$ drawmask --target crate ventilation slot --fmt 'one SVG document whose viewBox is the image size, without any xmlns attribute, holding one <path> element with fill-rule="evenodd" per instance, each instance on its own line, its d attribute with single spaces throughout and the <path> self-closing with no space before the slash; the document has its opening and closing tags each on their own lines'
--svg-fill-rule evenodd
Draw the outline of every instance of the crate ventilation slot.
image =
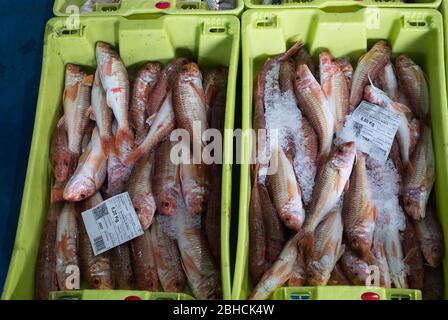
<svg viewBox="0 0 448 320">
<path fill-rule="evenodd" d="M 308 293 L 291 293 L 290 295 L 290 299 L 293 300 L 309 300 L 311 299 L 311 295 Z"/>
<path fill-rule="evenodd" d="M 62 34 L 60 35 L 67 36 L 73 36 L 80 35 L 80 30 L 78 29 L 63 29 L 60 33 Z"/>
<path fill-rule="evenodd" d="M 274 17 L 270 18 L 266 18 L 257 22 L 256 25 L 257 28 L 267 28 L 276 27 L 277 25 L 276 18 Z"/>
<path fill-rule="evenodd" d="M 221 33 L 225 33 L 226 31 L 227 30 L 223 27 L 213 27 L 209 29 L 209 32 L 215 34 Z"/>
<path fill-rule="evenodd" d="M 424 21 L 408 21 L 409 26 L 414 27 L 423 27 L 427 26 L 427 23 Z"/>
<path fill-rule="evenodd" d="M 408 295 L 402 295 L 394 294 L 392 295 L 391 296 L 391 300 L 411 300 L 411 297 Z"/>
</svg>

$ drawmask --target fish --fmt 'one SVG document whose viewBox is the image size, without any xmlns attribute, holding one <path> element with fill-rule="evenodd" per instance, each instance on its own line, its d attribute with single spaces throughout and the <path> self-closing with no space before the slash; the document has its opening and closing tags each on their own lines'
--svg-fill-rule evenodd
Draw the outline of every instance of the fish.
<svg viewBox="0 0 448 320">
<path fill-rule="evenodd" d="M 429 95 L 429 90 L 425 74 L 419 66 L 408 56 L 404 54 L 401 54 L 396 58 L 395 65 L 400 86 L 407 99 L 410 103 L 410 107 L 420 120 L 426 121 L 430 112 Z"/>
<path fill-rule="evenodd" d="M 338 63 L 330 53 L 324 51 L 319 55 L 320 65 L 320 81 L 322 89 L 329 103 L 336 125 L 336 132 L 340 131 L 343 128 L 345 120 L 350 108 L 350 100 L 349 102 L 350 94 L 346 78 Z"/>
<path fill-rule="evenodd" d="M 368 285 L 367 281 L 368 281 L 371 273 L 368 262 L 364 259 L 360 258 L 356 253 L 349 249 L 344 251 L 344 253 L 340 259 L 339 262 L 343 272 L 349 280 L 353 285 L 364 286 Z"/>
<path fill-rule="evenodd" d="M 152 189 L 152 173 L 154 170 L 154 158 L 152 154 L 139 160 L 134 167 L 131 175 L 127 184 L 127 190 L 140 221 L 143 230 L 148 230 L 153 221 L 153 218 L 156 212 L 156 205 L 154 195 Z"/>
<path fill-rule="evenodd" d="M 436 213 L 434 204 L 430 203 L 427 209 L 425 218 L 419 221 L 415 221 L 415 232 L 419 241 L 421 251 L 425 260 L 427 264 L 436 269 L 442 262 L 444 255 L 444 241 L 442 229 L 440 224 Z"/>
<path fill-rule="evenodd" d="M 277 259 L 282 250 L 284 245 L 286 241 L 285 234 L 281 220 L 272 202 L 268 191 L 266 187 L 262 184 L 258 182 L 258 191 L 260 200 L 262 216 L 264 224 L 266 240 L 266 259 L 269 265 L 272 265 Z"/>
<path fill-rule="evenodd" d="M 56 270 L 56 239 L 58 219 L 61 209 L 60 205 L 51 205 L 48 210 L 44 228 L 41 235 L 39 249 L 37 259 L 35 277 L 36 299 L 41 300 L 48 300 L 50 292 L 58 290 L 58 280 Z"/>
<path fill-rule="evenodd" d="M 96 122 L 94 120 L 90 120 L 88 123 L 87 128 L 84 134 L 82 141 L 82 152 L 83 154 L 86 150 L 91 140 L 92 135 L 93 131 L 96 126 Z M 107 156 L 106 152 L 104 152 L 106 156 Z M 76 170 L 76 167 L 75 168 Z"/>
<path fill-rule="evenodd" d="M 153 119 L 148 133 L 145 137 L 140 145 L 131 152 L 125 161 L 125 165 L 131 165 L 141 158 L 148 154 L 151 150 L 157 146 L 162 140 L 174 130 L 176 123 L 174 111 L 172 101 L 172 96 L 169 92 L 160 109 L 157 113 L 153 115 Z"/>
<path fill-rule="evenodd" d="M 319 286 L 326 285 L 337 262 L 344 253 L 345 247 L 342 243 L 343 225 L 341 213 L 342 209 L 339 205 L 336 205 L 318 226 L 313 236 L 313 241 L 312 246 L 307 248 L 307 244 L 303 242 L 299 242 L 299 245 L 305 245 L 303 248 L 305 256 L 305 266 L 308 276 L 307 284 L 311 286 Z"/>
<path fill-rule="evenodd" d="M 181 256 L 175 240 L 163 230 L 161 223 L 159 222 L 160 216 L 156 217 L 151 229 L 151 237 L 154 255 L 156 263 L 158 276 L 161 283 L 162 287 L 165 292 L 182 292 L 187 281 L 185 274 L 182 268 Z"/>
<path fill-rule="evenodd" d="M 400 103 L 392 101 L 384 92 L 373 86 L 370 85 L 366 86 L 364 95 L 365 99 L 374 104 L 378 105 L 399 115 L 399 127 L 396 136 L 400 149 L 401 159 L 404 167 L 408 166 L 411 154 L 416 145 L 420 135 L 420 124 L 418 120 L 412 118 L 412 111 L 406 106 Z"/>
<path fill-rule="evenodd" d="M 131 97 L 130 107 L 129 111 L 130 115 L 130 122 L 135 132 L 135 140 L 139 145 L 147 133 L 146 115 L 146 111 L 150 95 L 151 95 L 159 80 L 161 73 L 161 67 L 159 63 L 149 62 L 139 72 L 134 82 Z"/>
<path fill-rule="evenodd" d="M 373 238 L 377 212 L 372 193 L 371 187 L 368 179 L 366 165 L 366 154 L 360 153 L 357 157 L 350 179 L 349 188 L 344 197 L 344 207 L 343 212 L 344 230 L 347 241 L 347 245 L 361 257 L 365 257 L 369 255 L 371 249 Z"/>
<path fill-rule="evenodd" d="M 172 162 L 170 158 L 171 149 L 174 144 L 168 140 L 164 140 L 156 150 L 153 176 L 152 181 L 154 197 L 156 201 L 156 205 L 159 213 L 165 215 L 173 215 L 177 205 L 177 199 L 181 192 L 179 169 L 179 165 Z"/>
<path fill-rule="evenodd" d="M 303 64 L 307 65 L 309 69 L 314 76 L 319 76 L 316 72 L 316 68 L 312 58 L 309 52 L 306 48 L 307 47 L 303 46 L 299 48 L 299 50 L 291 57 L 293 58 L 295 63 L 295 67 L 297 67 Z"/>
<path fill-rule="evenodd" d="M 98 191 L 96 194 L 82 202 L 79 207 L 80 211 L 78 216 L 79 234 L 79 260 L 81 272 L 81 276 L 86 280 L 90 288 L 98 290 L 98 289 L 107 290 L 113 290 L 115 286 L 115 281 L 113 277 L 111 262 L 108 252 L 95 256 L 92 247 L 81 213 L 95 207 L 103 202 L 103 198 Z"/>
<path fill-rule="evenodd" d="M 67 181 L 59 182 L 60 181 L 55 181 L 52 187 L 51 192 L 51 203 L 54 204 L 55 204 L 64 200 L 63 195 Z"/>
<path fill-rule="evenodd" d="M 261 279 L 253 290 L 248 298 L 250 300 L 267 300 L 275 290 L 279 288 L 289 280 L 293 272 L 297 260 L 298 250 L 297 242 L 302 233 L 298 233 L 290 239 L 286 244 L 276 262 L 272 265 L 270 269 L 264 273 Z"/>
<path fill-rule="evenodd" d="M 279 79 L 279 81 L 278 79 L 280 91 L 283 93 L 287 92 L 291 92 L 295 100 L 294 90 L 295 68 L 294 62 L 292 59 L 288 59 L 280 64 Z"/>
<path fill-rule="evenodd" d="M 210 190 L 209 200 L 207 204 L 207 209 L 206 213 L 203 217 L 204 225 L 204 230 L 209 244 L 210 250 L 216 262 L 219 264 L 221 255 L 221 243 L 220 239 L 221 231 L 221 196 L 222 174 L 222 166 L 217 164 L 213 164 L 209 166 Z"/>
<path fill-rule="evenodd" d="M 424 287 L 422 292 L 422 296 L 423 300 L 444 300 L 444 277 L 443 270 L 442 266 L 437 268 L 433 268 L 429 266 L 424 266 L 424 276 L 425 282 Z"/>
<path fill-rule="evenodd" d="M 68 284 L 68 281 L 71 280 L 72 271 L 67 268 L 72 267 L 79 267 L 78 226 L 76 209 L 73 203 L 65 203 L 57 221 L 56 242 L 55 252 L 56 254 L 56 269 L 58 286 L 61 291 L 74 290 L 77 282 Z"/>
<path fill-rule="evenodd" d="M 345 77 L 346 81 L 349 91 L 351 90 L 352 82 L 353 75 L 354 71 L 350 58 L 351 57 L 345 57 L 337 58 L 336 61 L 339 65 L 339 66 Z"/>
<path fill-rule="evenodd" d="M 75 202 L 87 199 L 100 189 L 104 182 L 106 177 L 106 173 L 107 159 L 102 148 L 98 132 L 99 131 L 95 128 L 92 134 L 92 139 L 89 144 L 86 151 L 82 155 L 79 161 L 77 169 L 66 185 L 63 196 L 65 200 L 70 201 L 75 201 Z"/>
<path fill-rule="evenodd" d="M 86 0 L 82 6 L 81 5 L 80 12 L 81 14 L 85 14 L 94 12 L 96 9 L 96 5 L 98 4 L 117 3 L 120 1 L 118 0 Z"/>
<path fill-rule="evenodd" d="M 378 266 L 379 276 L 379 283 L 381 287 L 387 288 L 391 288 L 392 282 L 387 259 L 383 240 L 377 240 L 374 238 L 372 249 L 373 265 Z"/>
<path fill-rule="evenodd" d="M 424 266 L 422 253 L 420 249 L 419 241 L 417 237 L 415 229 L 412 223 L 408 217 L 406 220 L 406 227 L 402 235 L 402 244 L 405 256 L 406 256 L 405 261 L 408 266 L 409 270 L 408 278 L 409 282 L 409 287 L 413 289 L 423 290 L 424 284 Z"/>
<path fill-rule="evenodd" d="M 110 255 L 112 264 L 112 268 L 115 281 L 115 290 L 130 290 L 134 289 L 135 284 L 135 280 L 131 263 L 130 243 L 125 243 L 114 248 L 110 251 Z"/>
<path fill-rule="evenodd" d="M 349 279 L 345 274 L 341 266 L 341 261 L 339 260 L 332 272 L 329 280 L 327 284 L 327 285 L 342 286 L 348 286 L 352 285 L 351 281 Z"/>
<path fill-rule="evenodd" d="M 107 182 L 105 190 L 105 194 L 111 197 L 124 192 L 126 188 L 129 179 L 133 171 L 135 163 L 128 165 L 124 163 L 126 158 L 133 152 L 134 148 L 134 142 L 130 140 L 123 140 L 119 147 L 119 151 L 118 156 L 115 152 L 110 154 L 107 162 Z M 113 122 L 112 131 L 116 137 L 118 127 L 117 120 Z"/>
<path fill-rule="evenodd" d="M 349 186 L 349 180 L 352 170 L 356 153 L 356 147 L 354 142 L 349 142 L 335 146 L 327 161 L 318 174 L 311 202 L 309 208 L 309 213 L 303 227 L 305 235 L 309 242 L 312 238 L 313 234 L 317 227 L 336 205 L 339 201 L 344 191 L 348 190 Z"/>
<path fill-rule="evenodd" d="M 158 112 L 162 104 L 165 99 L 167 94 L 172 91 L 174 84 L 176 78 L 178 74 L 182 69 L 185 64 L 189 63 L 189 60 L 185 58 L 177 58 L 167 65 L 162 71 L 158 82 L 155 87 L 152 91 L 149 97 L 147 107 L 147 114 L 150 116 Z"/>
<path fill-rule="evenodd" d="M 106 99 L 106 93 L 102 85 L 98 70 L 97 69 L 92 87 L 91 98 L 92 114 L 97 126 L 101 141 L 102 146 L 104 151 L 107 156 L 110 152 L 114 147 L 114 138 L 112 132 L 113 115 L 112 110 L 108 107 Z"/>
<path fill-rule="evenodd" d="M 178 227 L 177 236 L 177 242 L 181 257 L 183 269 L 187 278 L 191 289 L 195 297 L 200 300 L 215 300 L 221 298 L 221 281 L 219 269 L 215 263 L 208 247 L 207 241 L 199 225 L 195 224 L 194 218 L 188 213 L 185 204 L 180 196 L 177 200 L 178 205 L 175 214 L 176 223 Z"/>
<path fill-rule="evenodd" d="M 73 171 L 77 164 L 72 163 L 73 159 L 68 147 L 68 141 L 66 129 L 62 127 L 56 127 L 53 134 L 51 145 L 51 150 L 50 154 L 53 170 L 53 174 L 56 182 L 64 182 L 68 180 L 69 176 Z"/>
<path fill-rule="evenodd" d="M 203 82 L 204 91 L 206 98 L 205 109 L 206 107 L 207 120 L 211 127 L 212 114 L 214 105 L 219 103 L 221 104 L 225 103 L 227 90 L 228 69 L 224 67 L 220 67 L 216 68 L 205 74 Z M 216 100 L 219 96 L 220 101 Z"/>
<path fill-rule="evenodd" d="M 397 102 L 401 102 L 400 99 L 400 92 L 398 82 L 393 64 L 389 61 L 379 73 L 377 79 L 380 85 L 380 87 L 387 95 L 390 99 Z"/>
<path fill-rule="evenodd" d="M 181 163 L 179 166 L 179 170 L 182 192 L 188 211 L 192 215 L 197 215 L 202 213 L 206 208 L 210 192 L 210 186 L 207 166 L 203 164 L 194 164 L 191 154 L 189 163 Z"/>
<path fill-rule="evenodd" d="M 89 121 L 89 113 L 91 93 L 92 76 L 82 71 L 80 67 L 72 64 L 67 64 L 65 74 L 65 84 L 63 96 L 63 102 L 64 116 L 59 120 L 58 125 L 59 127 L 64 126 L 66 129 L 68 140 L 68 147 L 72 158 L 71 163 L 76 166 L 76 162 L 81 154 L 82 139 Z"/>
<path fill-rule="evenodd" d="M 207 120 L 205 106 L 205 94 L 202 83 L 202 74 L 197 64 L 193 63 L 190 63 L 183 66 L 175 81 L 173 91 L 173 104 L 177 127 L 186 130 L 189 134 L 191 146 L 203 146 L 202 135 L 209 127 Z"/>
<path fill-rule="evenodd" d="M 305 264 L 304 257 L 303 253 L 299 250 L 297 254 L 297 258 L 294 264 L 294 266 L 290 277 L 288 281 L 288 286 L 291 287 L 298 287 L 305 286 L 307 279 L 307 274 L 305 268 Z"/>
<path fill-rule="evenodd" d="M 404 254 L 399 231 L 397 227 L 391 226 L 386 228 L 386 232 L 384 232 L 384 249 L 386 257 L 388 264 L 390 276 L 392 282 L 396 288 L 401 288 L 405 289 L 409 288 L 408 281 L 408 269 L 404 259 Z"/>
<path fill-rule="evenodd" d="M 319 138 L 319 158 L 323 160 L 330 153 L 335 131 L 335 120 L 328 101 L 321 87 L 307 66 L 303 64 L 298 66 L 296 71 L 295 88 L 295 92 L 299 105 Z"/>
<path fill-rule="evenodd" d="M 155 259 L 155 255 L 153 250 L 150 230 L 146 230 L 144 234 L 130 241 L 132 267 L 135 279 L 135 282 L 138 289 L 147 291 L 156 292 L 160 291 L 160 287 L 157 268 Z"/>
<path fill-rule="evenodd" d="M 258 179 L 258 170 L 257 168 L 254 174 L 254 179 L 252 187 L 249 211 L 249 262 L 251 279 L 253 283 L 258 283 L 266 270 L 265 267 L 267 245 L 266 228 L 263 218 L 263 210 L 259 188 Z"/>
<path fill-rule="evenodd" d="M 235 8 L 236 7 L 235 0 L 206 0 L 206 6 L 208 10 L 230 10 Z"/>
<path fill-rule="evenodd" d="M 104 89 L 106 93 L 106 98 L 107 104 L 112 110 L 118 125 L 118 129 L 115 138 L 115 148 L 118 152 L 118 156 L 121 156 L 120 147 L 123 143 L 129 143 L 134 141 L 134 134 L 130 126 L 129 117 L 130 84 L 128 78 L 128 72 L 123 62 L 118 54 L 109 44 L 102 42 L 97 42 L 96 47 L 96 56 L 98 67 L 98 72 Z"/>
<path fill-rule="evenodd" d="M 431 128 L 423 126 L 420 139 L 415 148 L 411 156 L 405 172 L 403 184 L 403 198 L 404 208 L 407 214 L 415 220 L 423 219 L 425 216 L 427 203 L 435 180 L 435 164 L 434 155 L 431 132 Z"/>
<path fill-rule="evenodd" d="M 269 191 L 274 205 L 279 215 L 285 226 L 294 231 L 299 231 L 305 219 L 305 212 L 301 197 L 301 190 L 297 182 L 292 163 L 281 148 L 274 146 L 272 153 L 271 163 L 271 167 L 276 168 L 275 173 L 267 176 Z"/>
<path fill-rule="evenodd" d="M 391 53 L 391 49 L 387 42 L 383 40 L 380 40 L 365 54 L 359 59 L 358 64 L 353 75 L 352 81 L 352 85 L 350 93 L 350 105 L 353 109 L 358 106 L 362 99 L 364 91 L 364 87 L 371 81 L 375 80 L 381 71 L 390 60 Z"/>
</svg>

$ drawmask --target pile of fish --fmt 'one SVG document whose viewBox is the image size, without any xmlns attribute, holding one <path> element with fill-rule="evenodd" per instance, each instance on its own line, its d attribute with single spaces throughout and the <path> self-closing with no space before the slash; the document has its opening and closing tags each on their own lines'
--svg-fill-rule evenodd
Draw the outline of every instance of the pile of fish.
<svg viewBox="0 0 448 320">
<path fill-rule="evenodd" d="M 286 283 L 290 286 L 371 285 L 422 290 L 425 298 L 443 298 L 443 280 L 441 265 L 444 253 L 443 236 L 431 194 L 435 177 L 435 167 L 430 123 L 428 86 L 422 69 L 405 54 L 398 55 L 393 65 L 390 47 L 386 41 L 379 41 L 359 59 L 355 71 L 348 57 L 335 58 L 326 50 L 319 54 L 319 69 L 315 68 L 314 61 L 302 43 L 296 43 L 287 52 L 267 60 L 258 75 L 254 97 L 254 130 L 266 130 L 266 139 L 258 138 L 256 146 L 259 155 L 265 155 L 265 162 L 261 156 L 252 170 L 253 176 L 249 217 L 250 245 L 250 273 L 254 288 L 250 299 L 266 299 L 278 288 Z M 348 118 L 363 100 L 399 114 L 399 125 L 388 159 L 384 164 L 357 149 L 354 141 L 344 141 L 340 135 Z"/>
<path fill-rule="evenodd" d="M 233 10 L 236 6 L 235 0 L 206 0 L 206 10 Z M 89 13 L 94 12 L 97 4 L 110 4 L 119 3 L 121 0 L 86 0 L 80 9 L 80 13 Z M 187 2 L 191 3 L 191 1 L 186 1 L 178 0 L 177 2 L 181 4 L 183 2 Z M 133 1 L 129 0 L 127 1 Z"/>
<path fill-rule="evenodd" d="M 210 128 L 223 132 L 227 90 L 228 70 L 224 67 L 209 69 L 203 78 L 199 65 L 185 58 L 177 58 L 163 68 L 159 63 L 150 62 L 142 67 L 131 86 L 128 73 L 118 53 L 109 44 L 98 42 L 96 46 L 97 69 L 95 74 L 88 74 L 78 66 L 70 64 L 66 65 L 65 86 L 63 97 L 63 115 L 54 132 L 50 156 L 54 175 L 50 207 L 37 261 L 36 280 L 37 298 L 46 299 L 50 291 L 68 290 L 67 279 L 71 274 L 67 268 L 79 267 L 83 288 L 183 292 L 188 285 L 197 299 L 219 299 L 221 294 L 220 269 L 220 245 L 221 164 L 204 165 L 202 161 L 176 164 L 171 160 L 171 150 L 176 144 L 169 139 L 174 129 L 184 129 L 192 136 L 193 123 L 200 122 L 203 131 Z M 144 231 L 143 235 L 97 256 L 93 252 L 81 213 L 99 205 L 106 199 L 128 191 Z"/>
</svg>

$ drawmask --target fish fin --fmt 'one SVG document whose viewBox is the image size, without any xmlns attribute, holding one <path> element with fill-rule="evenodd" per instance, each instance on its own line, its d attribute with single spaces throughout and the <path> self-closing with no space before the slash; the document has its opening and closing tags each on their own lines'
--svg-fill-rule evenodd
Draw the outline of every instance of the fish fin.
<svg viewBox="0 0 448 320">
<path fill-rule="evenodd" d="M 66 123 L 65 116 L 66 115 L 62 116 L 59 120 L 57 124 L 57 128 L 61 128 L 61 127 L 66 129 Z"/>
<path fill-rule="evenodd" d="M 96 121 L 96 119 L 95 114 L 91 105 L 90 105 L 87 110 L 87 117 L 94 121 Z"/>
<path fill-rule="evenodd" d="M 101 143 L 103 150 L 103 151 L 107 158 L 112 150 L 115 154 L 116 152 L 114 144 L 114 140 L 112 136 L 103 136 L 105 137 L 101 137 Z"/>
<path fill-rule="evenodd" d="M 146 123 L 150 128 L 154 122 L 154 121 L 156 118 L 158 113 L 157 112 L 151 115 L 147 118 Z"/>
<path fill-rule="evenodd" d="M 345 193 L 349 190 L 350 184 L 350 180 L 348 179 L 344 187 L 344 193 Z"/>
<path fill-rule="evenodd" d="M 89 75 L 85 76 L 82 83 L 87 86 L 91 86 L 93 85 L 94 77 L 93 75 Z"/>
<path fill-rule="evenodd" d="M 366 259 L 365 257 L 367 263 L 371 265 L 375 265 L 376 263 L 377 258 L 376 257 L 370 250 L 369 252 L 366 257 Z"/>
<path fill-rule="evenodd" d="M 253 177 L 254 181 L 253 182 L 254 184 L 258 183 L 258 178 L 260 166 L 260 163 L 257 163 L 253 168 Z"/>
<path fill-rule="evenodd" d="M 298 244 L 301 245 L 304 251 L 304 252 L 308 253 L 309 256 L 313 256 L 314 254 L 313 244 L 314 242 L 313 235 L 311 232 L 307 232 L 305 233 L 304 233 L 302 238 L 297 242 L 301 242 Z"/>
<path fill-rule="evenodd" d="M 413 248 L 409 250 L 406 256 L 403 260 L 403 261 L 405 264 L 409 264 L 410 262 L 414 257 L 417 253 L 417 249 L 418 248 L 414 247 Z"/>
<path fill-rule="evenodd" d="M 406 166 L 408 174 L 411 176 L 414 176 L 416 173 L 416 171 L 412 163 L 409 161 Z"/>
</svg>

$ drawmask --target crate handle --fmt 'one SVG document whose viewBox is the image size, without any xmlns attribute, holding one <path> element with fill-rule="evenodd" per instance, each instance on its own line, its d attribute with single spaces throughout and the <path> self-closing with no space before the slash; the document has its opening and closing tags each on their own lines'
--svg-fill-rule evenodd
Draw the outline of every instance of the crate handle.
<svg viewBox="0 0 448 320">
<path fill-rule="evenodd" d="M 264 28 L 277 28 L 277 17 L 274 15 L 271 15 L 267 16 L 263 17 L 265 18 L 261 18 L 255 22 L 256 29 L 257 28 L 261 29 Z"/>
</svg>

